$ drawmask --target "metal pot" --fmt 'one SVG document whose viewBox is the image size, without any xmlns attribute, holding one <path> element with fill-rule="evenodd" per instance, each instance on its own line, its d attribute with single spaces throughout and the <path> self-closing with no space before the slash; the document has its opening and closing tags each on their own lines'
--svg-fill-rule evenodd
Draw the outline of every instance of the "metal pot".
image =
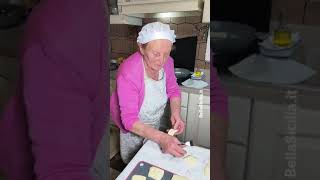
<svg viewBox="0 0 320 180">
<path fill-rule="evenodd" d="M 19 25 L 25 21 L 26 15 L 27 14 L 25 9 L 23 6 L 11 4 L 0 4 L 0 29 L 5 29 L 13 27 Z"/>
<path fill-rule="evenodd" d="M 211 32 L 210 33 L 211 38 L 210 39 L 210 45 L 213 51 L 214 62 L 214 66 L 216 66 L 218 70 L 223 71 L 227 70 L 228 67 L 237 63 L 249 55 L 257 51 L 258 47 L 256 33 L 255 29 L 247 25 L 237 23 L 233 22 L 219 21 L 213 21 L 210 25 Z"/>
<path fill-rule="evenodd" d="M 178 84 L 180 84 L 184 81 L 190 78 L 192 74 L 193 73 L 189 70 L 184 68 L 174 68 L 175 74 L 175 75 L 177 79 Z"/>
</svg>

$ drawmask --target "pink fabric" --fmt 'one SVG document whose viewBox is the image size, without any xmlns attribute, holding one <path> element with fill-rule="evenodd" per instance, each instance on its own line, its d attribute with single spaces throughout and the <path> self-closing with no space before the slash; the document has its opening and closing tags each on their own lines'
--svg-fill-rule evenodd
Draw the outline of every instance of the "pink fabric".
<svg viewBox="0 0 320 180">
<path fill-rule="evenodd" d="M 228 96 L 225 90 L 222 86 L 220 82 L 218 77 L 216 68 L 213 65 L 213 60 L 214 62 L 212 51 L 211 54 L 211 71 L 210 76 L 211 74 L 210 81 L 211 81 L 210 84 L 211 88 L 210 89 L 210 97 L 211 95 L 210 102 L 211 113 L 212 111 L 225 120 L 229 120 L 228 98 Z"/>
<path fill-rule="evenodd" d="M 117 86 L 115 91 L 112 94 L 110 100 L 110 110 L 112 119 L 115 123 L 123 132 L 127 132 L 131 130 L 134 123 L 139 119 L 138 116 L 144 97 L 144 71 L 142 61 L 142 57 L 140 53 L 136 52 L 125 60 L 120 66 L 117 74 L 116 81 Z M 181 97 L 181 92 L 176 80 L 174 72 L 174 67 L 173 60 L 170 56 L 165 65 L 164 64 L 164 69 L 166 76 L 166 89 L 169 100 L 175 97 Z"/>
</svg>

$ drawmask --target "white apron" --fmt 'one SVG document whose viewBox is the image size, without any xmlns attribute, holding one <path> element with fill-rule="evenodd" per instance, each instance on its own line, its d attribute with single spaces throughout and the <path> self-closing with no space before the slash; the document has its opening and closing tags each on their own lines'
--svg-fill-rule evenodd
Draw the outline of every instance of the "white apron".
<svg viewBox="0 0 320 180">
<path fill-rule="evenodd" d="M 144 74 L 145 94 L 143 102 L 139 113 L 139 117 L 140 121 L 146 124 L 151 126 L 156 129 L 159 129 L 160 125 L 160 121 L 162 118 L 168 99 L 166 92 L 166 78 L 165 73 L 163 67 L 159 72 L 159 80 L 157 81 L 152 79 L 148 77 L 145 71 L 144 67 Z M 120 132 L 120 152 L 122 159 L 125 163 L 128 163 L 142 146 L 144 141 L 144 137 L 142 137 L 130 132 L 126 133 Z"/>
</svg>

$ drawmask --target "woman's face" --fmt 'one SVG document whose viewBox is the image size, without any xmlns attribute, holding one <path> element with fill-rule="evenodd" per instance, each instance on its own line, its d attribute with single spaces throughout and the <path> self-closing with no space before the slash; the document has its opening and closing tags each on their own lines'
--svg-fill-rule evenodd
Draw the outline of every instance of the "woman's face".
<svg viewBox="0 0 320 180">
<path fill-rule="evenodd" d="M 155 71 L 158 71 L 163 67 L 167 60 L 169 56 L 171 51 L 172 45 L 171 41 L 164 39 L 160 39 L 158 40 L 154 40 L 149 42 L 146 46 L 139 44 L 140 51 L 143 56 L 145 62 L 148 67 Z"/>
</svg>

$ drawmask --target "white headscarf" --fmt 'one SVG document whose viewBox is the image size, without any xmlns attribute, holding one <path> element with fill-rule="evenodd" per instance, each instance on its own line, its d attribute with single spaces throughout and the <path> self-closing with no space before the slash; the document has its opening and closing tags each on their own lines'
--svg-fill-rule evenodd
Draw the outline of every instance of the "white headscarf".
<svg viewBox="0 0 320 180">
<path fill-rule="evenodd" d="M 162 39 L 166 39 L 172 42 L 173 43 L 175 42 L 176 34 L 175 36 L 174 30 L 171 30 L 169 25 L 168 24 L 164 24 L 160 22 L 154 22 L 152 23 L 146 24 L 146 25 L 142 27 L 141 31 L 139 33 L 137 40 L 138 43 L 145 44 L 153 40 Z"/>
</svg>

